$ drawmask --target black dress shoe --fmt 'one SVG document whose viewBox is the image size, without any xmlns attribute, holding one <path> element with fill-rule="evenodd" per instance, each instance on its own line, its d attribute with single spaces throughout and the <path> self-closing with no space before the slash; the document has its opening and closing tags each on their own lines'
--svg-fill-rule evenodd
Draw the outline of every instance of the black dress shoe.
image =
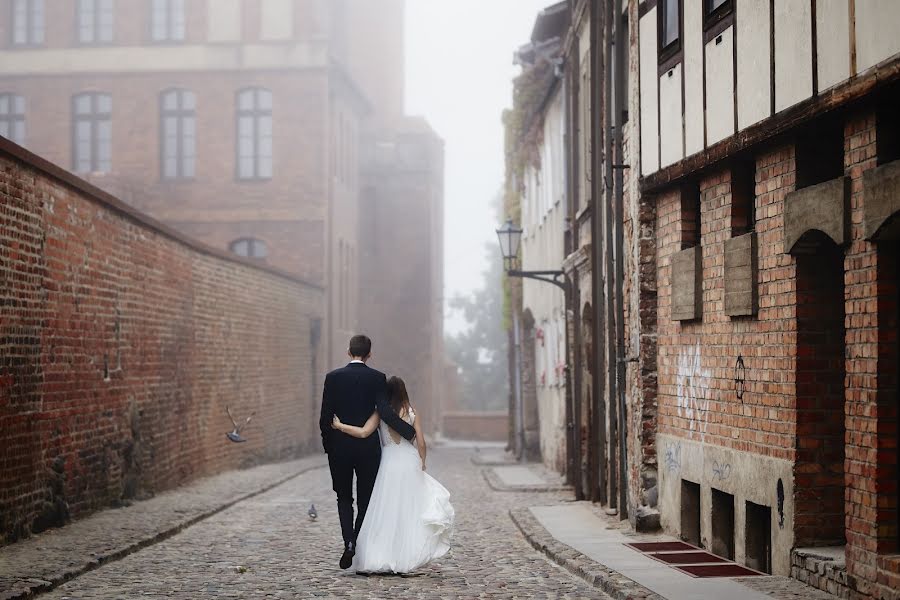
<svg viewBox="0 0 900 600">
<path fill-rule="evenodd" d="M 341 557 L 339 565 L 341 569 L 346 569 L 350 567 L 352 563 L 352 560 L 355 554 L 355 542 L 347 542 L 345 545 L 345 549 Z"/>
</svg>

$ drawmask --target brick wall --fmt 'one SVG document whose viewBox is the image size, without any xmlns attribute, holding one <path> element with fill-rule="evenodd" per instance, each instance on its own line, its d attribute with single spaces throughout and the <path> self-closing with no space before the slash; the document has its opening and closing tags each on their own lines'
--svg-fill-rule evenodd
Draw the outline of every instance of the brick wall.
<svg viewBox="0 0 900 600">
<path fill-rule="evenodd" d="M 666 438 L 666 477 L 686 477 L 672 439 L 699 444 L 712 470 L 696 476 L 705 490 L 714 487 L 772 509 L 772 551 L 775 572 L 790 572 L 789 553 L 794 546 L 839 546 L 846 540 L 847 584 L 850 598 L 896 598 L 896 563 L 890 555 L 897 553 L 897 454 L 898 274 L 898 244 L 894 235 L 877 242 L 866 239 L 864 174 L 879 165 L 877 137 L 897 132 L 879 132 L 875 109 L 865 106 L 839 113 L 843 136 L 843 174 L 850 179 L 845 231 L 836 241 L 815 230 L 824 224 L 814 218 L 791 255 L 786 233 L 792 226 L 788 204 L 796 201 L 798 155 L 804 150 L 786 138 L 758 152 L 754 158 L 759 311 L 755 317 L 728 317 L 723 310 L 724 241 L 731 236 L 731 170 L 726 166 L 701 174 L 702 319 L 676 322 L 671 319 L 671 258 L 682 246 L 684 223 L 680 190 L 670 189 L 657 196 L 657 245 L 659 300 L 659 434 Z M 743 399 L 737 397 L 735 364 L 740 354 L 746 367 Z M 783 484 L 787 499 L 775 498 L 775 479 Z M 791 477 L 785 479 L 781 468 L 790 464 Z M 736 536 L 744 536 L 743 523 L 736 523 Z M 664 524 L 677 530 L 677 523 L 664 517 Z M 739 481 L 728 474 L 743 469 Z"/>
<path fill-rule="evenodd" d="M 0 534 L 5 543 L 114 503 L 179 485 L 197 477 L 258 462 L 293 457 L 316 445 L 312 421 L 319 410 L 313 393 L 310 322 L 321 315 L 322 290 L 286 274 L 257 266 L 193 242 L 139 214 L 109 196 L 39 158 L 0 139 L 0 444 L 5 449 L 0 464 Z M 223 434 L 230 429 L 225 404 L 241 419 L 256 411 L 244 445 L 230 444 Z"/>
</svg>

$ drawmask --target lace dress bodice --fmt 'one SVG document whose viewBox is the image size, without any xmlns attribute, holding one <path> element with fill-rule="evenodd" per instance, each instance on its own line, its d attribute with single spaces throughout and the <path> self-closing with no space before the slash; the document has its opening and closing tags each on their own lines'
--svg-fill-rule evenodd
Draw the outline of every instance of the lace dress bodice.
<svg viewBox="0 0 900 600">
<path fill-rule="evenodd" d="M 406 440 L 398 433 L 392 429 L 382 420 L 379 426 L 379 430 L 382 448 L 389 445 L 400 445 L 404 442 L 411 443 Z M 409 407 L 407 414 L 401 416 L 402 419 L 411 425 L 414 425 L 416 415 L 412 407 Z"/>
</svg>

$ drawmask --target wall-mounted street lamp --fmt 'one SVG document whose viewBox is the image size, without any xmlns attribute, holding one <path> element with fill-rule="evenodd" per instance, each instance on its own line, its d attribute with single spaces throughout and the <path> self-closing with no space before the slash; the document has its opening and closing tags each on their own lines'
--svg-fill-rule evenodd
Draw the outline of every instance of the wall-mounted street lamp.
<svg viewBox="0 0 900 600">
<path fill-rule="evenodd" d="M 555 285 L 566 291 L 567 287 L 564 276 L 564 271 L 558 270 L 522 271 L 514 268 L 518 262 L 518 254 L 523 230 L 515 226 L 512 219 L 508 219 L 502 228 L 496 230 L 499 240 L 507 275 L 513 277 L 529 278 L 547 282 Z"/>
</svg>

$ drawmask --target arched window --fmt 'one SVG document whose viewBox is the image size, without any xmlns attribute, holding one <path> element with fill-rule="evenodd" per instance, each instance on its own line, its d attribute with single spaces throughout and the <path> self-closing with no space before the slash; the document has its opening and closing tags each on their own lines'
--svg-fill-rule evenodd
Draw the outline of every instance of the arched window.
<svg viewBox="0 0 900 600">
<path fill-rule="evenodd" d="M 195 175 L 196 128 L 195 96 L 191 91 L 180 89 L 171 89 L 163 92 L 160 97 L 161 149 L 161 175 L 163 179 L 184 179 L 191 178 Z"/>
<path fill-rule="evenodd" d="M 250 258 L 265 259 L 268 255 L 269 251 L 266 243 L 261 240 L 253 238 L 240 238 L 230 243 L 229 247 L 230 251 L 239 256 Z"/>
<path fill-rule="evenodd" d="M 111 165 L 111 142 L 112 130 L 111 117 L 112 103 L 110 94 L 92 92 L 79 94 L 73 97 L 73 170 L 78 173 L 94 173 L 109 172 Z"/>
<path fill-rule="evenodd" d="M 270 91 L 262 88 L 248 88 L 238 92 L 237 99 L 237 177 L 242 180 L 267 179 L 272 178 L 272 133 L 273 129 L 272 116 L 272 95 Z"/>
<path fill-rule="evenodd" d="M 9 139 L 19 145 L 24 145 L 25 139 L 25 99 L 21 96 L 13 94 L 0 94 L 0 135 Z"/>
</svg>

